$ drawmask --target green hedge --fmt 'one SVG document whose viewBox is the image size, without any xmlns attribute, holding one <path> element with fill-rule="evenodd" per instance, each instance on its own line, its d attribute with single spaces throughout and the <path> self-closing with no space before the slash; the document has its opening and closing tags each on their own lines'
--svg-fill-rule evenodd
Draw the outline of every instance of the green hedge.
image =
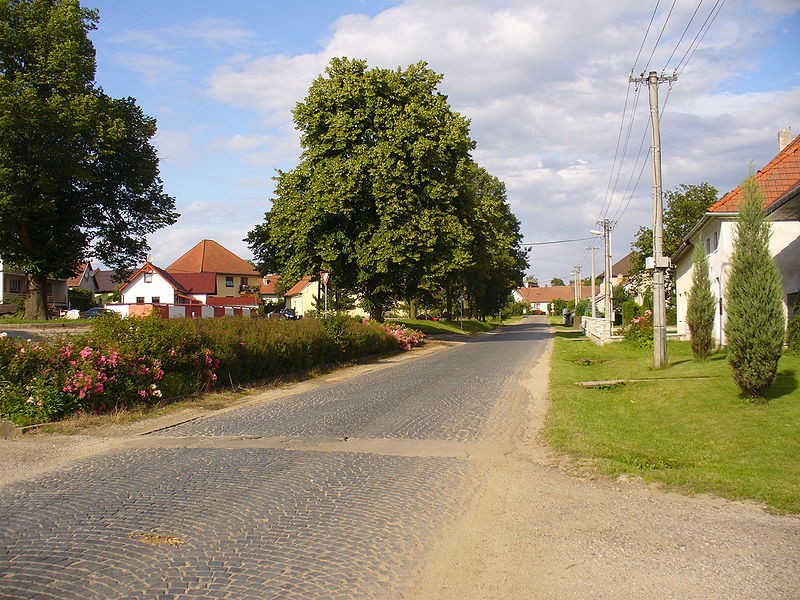
<svg viewBox="0 0 800 600">
<path fill-rule="evenodd" d="M 153 404 L 164 399 L 226 386 L 244 385 L 279 375 L 376 354 L 398 351 L 402 346 L 396 337 L 377 324 L 360 322 L 341 316 L 296 321 L 236 318 L 196 320 L 188 319 L 165 320 L 154 317 L 123 319 L 111 317 L 97 318 L 87 333 L 51 341 L 28 342 L 0 336 L 0 418 L 9 419 L 20 425 L 58 420 L 79 411 L 99 413 L 136 404 Z"/>
</svg>

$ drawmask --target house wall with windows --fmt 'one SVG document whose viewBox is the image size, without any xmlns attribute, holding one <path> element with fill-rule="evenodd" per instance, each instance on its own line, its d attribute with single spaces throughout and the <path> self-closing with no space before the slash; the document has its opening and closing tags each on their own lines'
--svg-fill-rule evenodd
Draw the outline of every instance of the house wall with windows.
<svg viewBox="0 0 800 600">
<path fill-rule="evenodd" d="M 15 308 L 18 302 L 24 300 L 27 294 L 27 278 L 25 274 L 17 271 L 7 269 L 0 260 L 0 304 Z M 66 279 L 47 279 L 47 305 L 66 309 L 68 301 L 68 288 Z"/>
<path fill-rule="evenodd" d="M 689 337 L 689 332 L 686 317 L 688 306 L 688 295 L 692 285 L 693 261 L 693 248 L 699 245 L 705 251 L 709 266 L 709 279 L 717 306 L 713 332 L 714 339 L 719 344 L 726 344 L 724 329 L 726 319 L 725 290 L 730 272 L 730 261 L 733 250 L 735 229 L 735 215 L 726 215 L 719 217 L 712 217 L 693 235 L 688 239 L 692 249 L 687 248 L 676 263 L 677 318 L 678 334 L 685 338 Z M 787 314 L 796 302 L 800 288 L 800 221 L 776 221 L 771 224 L 770 252 L 777 264 L 782 276 L 783 298 Z"/>
<path fill-rule="evenodd" d="M 216 273 L 216 295 L 219 297 L 229 297 L 238 296 L 242 293 L 246 293 L 252 289 L 259 290 L 261 283 L 261 278 L 257 274 L 225 273 Z"/>
<path fill-rule="evenodd" d="M 126 304 L 154 304 L 161 303 L 172 304 L 176 303 L 175 290 L 172 284 L 164 279 L 158 272 L 141 272 L 125 285 L 122 290 L 121 303 Z"/>
</svg>

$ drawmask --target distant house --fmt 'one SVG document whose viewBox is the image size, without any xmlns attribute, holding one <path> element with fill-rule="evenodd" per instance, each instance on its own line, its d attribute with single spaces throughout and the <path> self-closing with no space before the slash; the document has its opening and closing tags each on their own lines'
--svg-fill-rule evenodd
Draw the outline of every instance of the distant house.
<svg viewBox="0 0 800 600">
<path fill-rule="evenodd" d="M 261 278 L 261 282 L 259 290 L 259 295 L 264 302 L 275 302 L 282 301 L 283 297 L 278 291 L 280 280 L 280 275 L 266 275 Z"/>
<path fill-rule="evenodd" d="M 800 300 L 800 135 L 787 143 L 771 161 L 753 176 L 765 198 L 763 210 L 771 220 L 770 250 L 782 274 L 784 299 L 787 316 Z M 690 232 L 672 259 L 676 269 L 676 298 L 678 332 L 685 336 L 689 334 L 686 319 L 688 293 L 691 287 L 694 248 L 698 246 L 706 253 L 709 264 L 709 277 L 712 283 L 712 292 L 717 299 L 718 309 L 715 317 L 714 336 L 718 343 L 725 344 L 724 324 L 726 319 L 726 285 L 730 270 L 730 260 L 733 248 L 733 237 L 739 204 L 744 200 L 740 185 L 711 206 Z"/>
<path fill-rule="evenodd" d="M 117 275 L 115 271 L 109 270 L 96 269 L 94 272 L 94 278 L 97 284 L 97 289 L 95 292 L 95 300 L 98 304 L 103 305 L 113 300 L 115 296 L 119 293 L 121 282 L 117 281 Z"/>
<path fill-rule="evenodd" d="M 531 311 L 540 311 L 547 314 L 552 310 L 551 304 L 557 300 L 562 300 L 568 302 L 573 302 L 575 298 L 575 292 L 576 290 L 574 285 L 566 285 L 564 286 L 534 287 L 526 287 L 518 288 L 512 291 L 512 295 L 515 301 L 528 303 Z M 582 285 L 577 288 L 579 301 L 583 299 L 591 299 L 591 286 L 584 286 Z"/>
<path fill-rule="evenodd" d="M 86 262 L 80 266 L 79 272 L 75 275 L 67 280 L 68 289 L 78 288 L 87 290 L 93 295 L 96 293 L 99 287 L 96 278 L 96 272 L 93 268 L 91 262 Z"/>
<path fill-rule="evenodd" d="M 312 276 L 306 276 L 284 293 L 285 307 L 293 309 L 298 316 L 304 316 L 308 311 L 317 310 L 321 303 L 318 303 L 321 297 L 321 291 L 322 287 L 319 280 L 315 280 Z"/>
<path fill-rule="evenodd" d="M 182 273 L 189 274 L 200 274 L 213 275 L 215 283 L 214 290 L 206 293 L 218 297 L 231 297 L 249 293 L 257 295 L 261 286 L 261 278 L 254 266 L 213 240 L 202 240 L 165 269 L 169 273 L 174 276 Z"/>
<path fill-rule="evenodd" d="M 6 265 L 0 259 L 0 313 L 14 313 L 17 309 L 18 303 L 27 297 L 27 278 L 25 274 Z M 47 279 L 47 301 L 48 306 L 66 309 L 68 302 L 68 294 L 67 279 Z"/>
<path fill-rule="evenodd" d="M 209 297 L 214 295 L 216 290 L 216 278 L 214 273 L 172 273 L 148 262 L 120 286 L 121 304 L 206 304 Z"/>
<path fill-rule="evenodd" d="M 612 289 L 620 285 L 627 283 L 630 277 L 630 273 L 632 262 L 633 253 L 632 252 L 627 255 L 612 265 L 611 272 L 610 281 Z M 605 272 L 602 272 L 596 276 L 596 283 L 603 289 L 602 283 L 605 281 Z"/>
</svg>

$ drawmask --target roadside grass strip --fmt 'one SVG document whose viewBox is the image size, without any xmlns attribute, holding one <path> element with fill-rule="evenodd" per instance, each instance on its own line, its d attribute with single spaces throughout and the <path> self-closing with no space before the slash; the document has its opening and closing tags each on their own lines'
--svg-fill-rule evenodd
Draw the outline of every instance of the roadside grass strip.
<svg viewBox="0 0 800 600">
<path fill-rule="evenodd" d="M 744 399 L 732 379 L 723 349 L 705 362 L 694 361 L 689 342 L 669 342 L 670 368 L 660 370 L 652 369 L 652 351 L 637 349 L 626 343 L 615 343 L 600 347 L 567 328 L 557 328 L 551 374 L 552 407 L 546 426 L 546 438 L 555 449 L 576 457 L 593 459 L 599 471 L 612 476 L 627 475 L 640 477 L 647 482 L 660 482 L 689 493 L 712 493 L 730 500 L 754 500 L 779 513 L 800 513 L 800 391 L 798 387 L 800 356 L 785 353 L 779 364 L 778 377 L 767 395 L 768 403 L 761 405 Z M 581 382 L 614 382 L 614 385 L 582 386 Z"/>
</svg>

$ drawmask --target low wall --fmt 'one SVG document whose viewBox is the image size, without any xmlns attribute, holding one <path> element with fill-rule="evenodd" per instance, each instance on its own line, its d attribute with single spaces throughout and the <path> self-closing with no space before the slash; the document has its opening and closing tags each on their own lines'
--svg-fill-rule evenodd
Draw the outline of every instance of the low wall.
<svg viewBox="0 0 800 600">
<path fill-rule="evenodd" d="M 589 339 L 600 345 L 603 345 L 612 341 L 617 341 L 621 337 L 613 335 L 613 329 L 605 318 L 593 317 L 583 317 L 581 322 L 582 326 L 582 330 Z"/>
<path fill-rule="evenodd" d="M 107 304 L 105 308 L 115 311 L 123 317 L 147 316 L 153 313 L 159 313 L 164 319 L 185 318 L 217 318 L 229 316 L 242 316 L 252 318 L 256 318 L 258 314 L 258 309 L 247 307 L 227 307 L 202 305 L 132 304 Z"/>
</svg>

